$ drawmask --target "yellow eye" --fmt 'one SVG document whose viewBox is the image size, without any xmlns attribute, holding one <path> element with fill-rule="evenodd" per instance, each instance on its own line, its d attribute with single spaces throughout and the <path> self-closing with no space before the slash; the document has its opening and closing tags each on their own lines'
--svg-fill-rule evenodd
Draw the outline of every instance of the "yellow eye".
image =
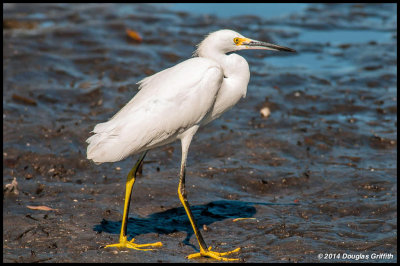
<svg viewBox="0 0 400 266">
<path fill-rule="evenodd" d="M 237 37 L 233 39 L 234 42 L 237 46 L 239 43 L 239 38 Z"/>
</svg>

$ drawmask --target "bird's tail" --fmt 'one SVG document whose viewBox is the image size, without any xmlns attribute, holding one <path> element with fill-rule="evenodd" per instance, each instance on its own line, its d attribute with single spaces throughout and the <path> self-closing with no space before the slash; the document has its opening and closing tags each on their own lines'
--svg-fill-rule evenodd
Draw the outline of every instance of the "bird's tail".
<svg viewBox="0 0 400 266">
<path fill-rule="evenodd" d="M 121 160 L 126 157 L 123 153 L 125 147 L 121 146 L 118 140 L 118 136 L 113 134 L 113 131 L 108 128 L 110 126 L 106 123 L 102 123 L 97 125 L 92 132 L 96 134 L 89 137 L 86 141 L 89 144 L 87 148 L 87 158 L 94 161 L 97 165 L 106 162 L 115 162 Z"/>
<path fill-rule="evenodd" d="M 105 138 L 100 135 L 102 134 L 94 134 L 85 141 L 89 144 L 87 148 L 87 159 L 93 160 L 96 164 L 99 164 L 103 162 L 102 158 L 103 150 L 101 146 L 102 139 L 104 139 Z"/>
</svg>

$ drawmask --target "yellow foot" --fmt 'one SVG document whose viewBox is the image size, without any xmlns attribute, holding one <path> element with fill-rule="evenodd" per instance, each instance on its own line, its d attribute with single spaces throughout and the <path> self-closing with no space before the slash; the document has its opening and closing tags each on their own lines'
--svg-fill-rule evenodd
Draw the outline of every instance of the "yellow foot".
<svg viewBox="0 0 400 266">
<path fill-rule="evenodd" d="M 232 251 L 222 253 L 211 251 L 211 246 L 207 249 L 209 250 L 205 250 L 201 249 L 199 253 L 192 254 L 186 257 L 189 259 L 197 258 L 203 256 L 214 258 L 214 259 L 224 261 L 236 261 L 240 259 L 226 258 L 222 256 L 224 256 L 237 252 L 241 249 L 239 248 L 238 248 Z"/>
<path fill-rule="evenodd" d="M 111 247 L 124 248 L 128 248 L 145 251 L 152 250 L 145 247 L 161 247 L 163 243 L 159 242 L 147 244 L 138 244 L 134 243 L 134 237 L 132 240 L 128 241 L 126 236 L 125 236 L 121 238 L 120 239 L 120 243 L 107 245 L 106 244 L 105 248 Z"/>
</svg>

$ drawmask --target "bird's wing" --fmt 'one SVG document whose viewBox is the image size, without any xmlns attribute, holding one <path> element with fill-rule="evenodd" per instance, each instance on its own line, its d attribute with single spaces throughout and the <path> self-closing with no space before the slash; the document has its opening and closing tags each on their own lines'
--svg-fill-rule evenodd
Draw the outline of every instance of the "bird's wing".
<svg viewBox="0 0 400 266">
<path fill-rule="evenodd" d="M 118 161 L 134 153 L 155 147 L 159 144 L 174 140 L 182 133 L 194 125 L 199 124 L 212 107 L 223 79 L 223 71 L 217 63 L 211 60 L 197 57 L 185 61 L 173 67 L 160 72 L 141 81 L 140 85 L 141 89 L 130 102 L 108 121 L 97 125 L 93 130 L 95 134 L 88 139 L 88 158 L 100 163 Z"/>
</svg>

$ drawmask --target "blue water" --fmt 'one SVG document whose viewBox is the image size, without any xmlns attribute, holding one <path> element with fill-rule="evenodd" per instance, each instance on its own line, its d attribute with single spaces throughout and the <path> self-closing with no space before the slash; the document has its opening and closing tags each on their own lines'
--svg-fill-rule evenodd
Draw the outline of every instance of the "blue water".
<svg viewBox="0 0 400 266">
<path fill-rule="evenodd" d="M 351 61 L 332 57 L 333 53 L 340 52 L 339 46 L 345 44 L 366 44 L 370 42 L 383 43 L 390 41 L 393 36 L 392 32 L 369 29 L 365 30 L 344 28 L 322 29 L 313 29 L 305 27 L 299 27 L 295 25 L 281 25 L 286 20 L 281 17 L 288 17 L 287 22 L 290 22 L 289 15 L 296 15 L 300 14 L 308 8 L 312 7 L 312 4 L 298 3 L 227 3 L 175 3 L 163 5 L 167 8 L 174 11 L 180 11 L 198 15 L 214 15 L 224 19 L 228 18 L 233 19 L 237 16 L 252 15 L 270 21 L 274 18 L 280 18 L 280 24 L 274 25 L 261 25 L 272 31 L 276 31 L 283 30 L 290 33 L 298 33 L 288 37 L 281 41 L 278 36 L 273 40 L 280 44 L 295 48 L 300 43 L 310 45 L 310 49 L 312 45 L 329 45 L 330 47 L 319 54 L 301 50 L 295 55 L 288 57 L 266 57 L 266 63 L 274 68 L 286 67 L 290 65 L 292 69 L 301 69 L 305 71 L 331 71 L 334 69 L 341 73 L 347 73 L 355 70 L 356 68 Z M 378 20 L 372 16 L 368 21 Z M 379 20 L 374 24 L 380 24 Z M 248 25 L 250 28 L 255 25 Z M 337 65 L 341 65 L 340 69 Z"/>
<path fill-rule="evenodd" d="M 229 17 L 248 15 L 258 16 L 261 18 L 268 18 L 287 15 L 291 13 L 298 12 L 305 9 L 309 4 L 303 4 L 293 3 L 289 4 L 285 3 L 261 3 L 252 3 L 248 4 L 242 3 L 205 3 L 207 4 L 199 3 L 176 3 L 165 5 L 170 9 L 176 11 L 181 11 L 188 12 L 194 14 L 202 14 L 200 15 L 212 14 L 222 18 L 231 18 Z"/>
<path fill-rule="evenodd" d="M 338 29 L 336 30 L 305 30 L 298 36 L 297 40 L 303 42 L 326 43 L 334 44 L 351 43 L 366 43 L 374 41 L 374 42 L 379 43 L 388 41 L 393 35 L 389 32 L 373 30 L 358 30 Z"/>
</svg>

